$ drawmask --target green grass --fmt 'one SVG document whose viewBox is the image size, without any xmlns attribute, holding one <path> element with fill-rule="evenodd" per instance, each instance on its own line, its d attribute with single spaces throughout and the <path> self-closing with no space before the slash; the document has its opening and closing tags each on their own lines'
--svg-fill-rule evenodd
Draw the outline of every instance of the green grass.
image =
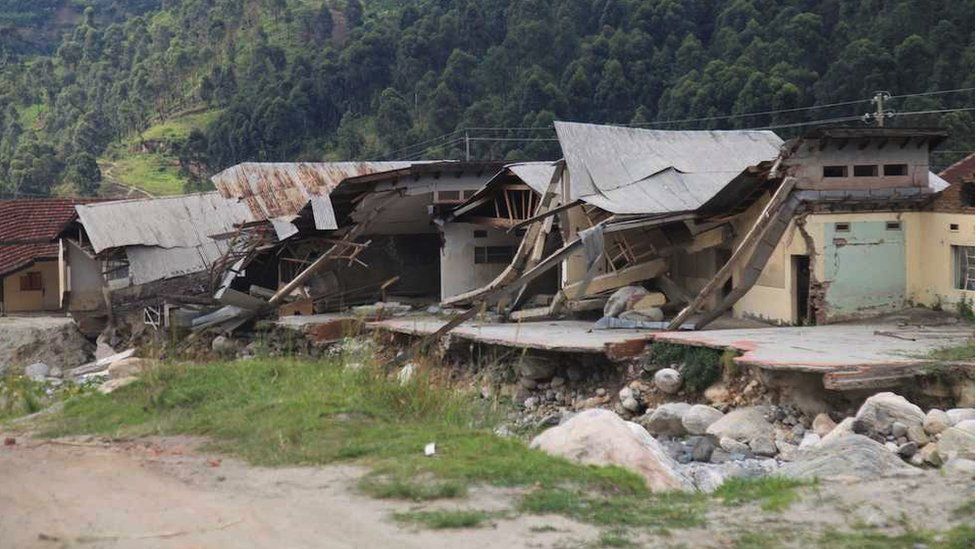
<svg viewBox="0 0 976 549">
<path fill-rule="evenodd" d="M 851 532 L 828 531 L 820 537 L 818 545 L 822 547 L 829 547 L 833 549 L 913 549 L 920 546 L 945 549 L 972 549 L 976 543 L 974 536 L 973 523 L 961 524 L 943 533 L 937 533 L 929 531 L 911 531 L 897 535 L 889 535 L 879 532 L 868 530 L 858 530 Z"/>
<path fill-rule="evenodd" d="M 22 108 L 18 110 L 19 122 L 22 128 L 27 129 L 35 128 L 41 115 L 46 109 L 45 105 L 41 104 L 34 104 Z"/>
<path fill-rule="evenodd" d="M 456 510 L 450 511 L 437 510 L 433 511 L 416 511 L 395 513 L 394 517 L 397 521 L 416 524 L 433 529 L 447 529 L 474 528 L 488 525 L 497 514 L 479 510 Z"/>
<path fill-rule="evenodd" d="M 601 532 L 596 544 L 599 547 L 629 548 L 638 546 L 628 535 L 627 531 L 622 529 L 615 529 Z"/>
<path fill-rule="evenodd" d="M 811 484 L 807 481 L 772 476 L 759 478 L 731 478 L 727 480 L 712 494 L 721 499 L 725 505 L 735 506 L 753 502 L 758 502 L 763 511 L 776 512 L 783 511 L 799 498 L 797 489 Z"/>
<path fill-rule="evenodd" d="M 966 344 L 942 348 L 933 350 L 929 355 L 929 357 L 936 360 L 953 361 L 972 361 L 976 355 L 976 345 L 974 341 L 970 341 Z"/>
<path fill-rule="evenodd" d="M 221 110 L 209 110 L 173 118 L 153 125 L 140 133 L 141 140 L 150 141 L 179 141 L 184 139 L 195 129 L 204 129 L 219 116 Z"/>
<path fill-rule="evenodd" d="M 86 433 L 125 437 L 159 434 L 188 434 L 209 436 L 216 450 L 236 454 L 259 465 L 322 464 L 351 461 L 368 466 L 372 471 L 360 484 L 366 493 L 379 497 L 418 500 L 463 497 L 470 484 L 533 487 L 532 496 L 569 490 L 598 505 L 590 511 L 578 506 L 565 510 L 572 515 L 596 521 L 615 507 L 627 511 L 628 522 L 663 522 L 655 516 L 638 519 L 632 505 L 639 501 L 642 510 L 684 520 L 671 510 L 670 499 L 688 496 L 650 495 L 640 476 L 621 468 L 584 466 L 528 448 L 523 441 L 498 437 L 491 432 L 504 412 L 470 394 L 439 386 L 420 373 L 404 386 L 387 376 L 380 368 L 371 366 L 355 370 L 343 368 L 342 360 L 315 361 L 260 359 L 200 365 L 169 363 L 149 371 L 140 381 L 108 395 L 88 395 L 68 400 L 62 412 L 41 424 L 45 436 Z M 429 442 L 437 442 L 437 456 L 425 458 L 422 448 Z M 369 363 L 358 357 L 349 361 Z"/>
<path fill-rule="evenodd" d="M 184 178 L 179 174 L 179 169 L 172 158 L 161 154 L 147 154 L 131 152 L 125 152 L 112 159 L 100 161 L 100 166 L 105 177 L 109 182 L 116 182 L 120 184 L 145 190 L 155 196 L 177 195 L 182 194 L 185 182 Z"/>
<path fill-rule="evenodd" d="M 593 524 L 627 527 L 684 528 L 699 526 L 704 523 L 705 497 L 699 494 L 681 493 L 676 492 L 647 495 L 615 494 L 593 494 L 579 489 L 552 488 L 536 490 L 526 495 L 519 510 L 536 514 L 555 513 Z"/>
</svg>

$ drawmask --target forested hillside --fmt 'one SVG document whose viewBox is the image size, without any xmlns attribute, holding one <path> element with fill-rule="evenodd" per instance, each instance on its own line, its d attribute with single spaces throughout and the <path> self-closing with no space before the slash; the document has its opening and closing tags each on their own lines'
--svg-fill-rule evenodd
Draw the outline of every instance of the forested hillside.
<svg viewBox="0 0 976 549">
<path fill-rule="evenodd" d="M 90 5 L 58 44 L 30 52 L 5 39 L 0 84 L 0 194 L 97 194 L 103 169 L 133 170 L 137 177 L 169 177 L 190 189 L 206 185 L 206 175 L 242 160 L 458 158 L 464 155 L 466 129 L 472 158 L 553 158 L 559 154 L 548 127 L 553 119 L 641 125 L 669 129 L 773 127 L 784 137 L 803 129 L 798 123 L 820 120 L 845 121 L 873 108 L 866 100 L 878 89 L 894 94 L 888 106 L 900 114 L 922 111 L 930 114 L 895 116 L 889 124 L 946 126 L 953 134 L 935 161 L 945 163 L 973 148 L 973 1 L 927 0 L 415 0 L 202 0 L 45 2 L 36 5 Z M 7 34 L 20 2 L 0 0 L 0 19 Z M 45 28 L 52 23 L 42 17 L 16 24 Z"/>
</svg>

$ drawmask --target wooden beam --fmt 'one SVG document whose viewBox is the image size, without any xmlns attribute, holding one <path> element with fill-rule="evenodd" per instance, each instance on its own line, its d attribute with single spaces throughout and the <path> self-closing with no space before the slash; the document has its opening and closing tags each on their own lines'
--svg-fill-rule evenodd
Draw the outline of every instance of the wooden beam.
<svg viewBox="0 0 976 549">
<path fill-rule="evenodd" d="M 656 277 L 667 270 L 668 261 L 660 257 L 647 262 L 622 269 L 617 272 L 594 277 L 588 284 L 585 295 L 595 295 Z M 577 282 L 566 286 L 563 290 L 567 296 L 576 295 L 584 282 Z"/>
<path fill-rule="evenodd" d="M 667 328 L 669 330 L 677 329 L 694 314 L 717 289 L 721 287 L 731 275 L 734 267 L 745 254 L 754 241 L 775 218 L 781 207 L 786 203 L 796 184 L 796 178 L 787 176 L 783 181 L 753 225 L 746 234 L 727 262 L 720 269 L 690 303 L 672 319 Z"/>
</svg>

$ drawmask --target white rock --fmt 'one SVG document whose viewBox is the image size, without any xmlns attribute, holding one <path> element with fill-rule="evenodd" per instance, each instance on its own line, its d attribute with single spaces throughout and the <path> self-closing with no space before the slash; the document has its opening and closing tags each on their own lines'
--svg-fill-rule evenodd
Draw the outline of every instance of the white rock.
<svg viewBox="0 0 976 549">
<path fill-rule="evenodd" d="M 926 415 L 923 421 L 923 428 L 927 434 L 932 435 L 940 433 L 950 426 L 951 426 L 951 420 L 949 416 L 946 412 L 939 409 L 931 409 Z"/>
<path fill-rule="evenodd" d="M 916 425 L 921 426 L 926 415 L 920 408 L 901 396 L 890 392 L 882 392 L 869 397 L 860 408 L 855 417 L 866 424 L 869 428 L 878 433 L 885 434 L 890 433 L 893 422 L 899 422 L 907 426 Z"/>
<path fill-rule="evenodd" d="M 639 402 L 633 396 L 629 396 L 621 402 L 622 407 L 627 410 L 635 413 L 639 412 L 641 407 Z"/>
<path fill-rule="evenodd" d="M 757 439 L 767 439 L 771 441 L 775 439 L 775 431 L 772 425 L 765 419 L 764 415 L 758 408 L 752 407 L 735 409 L 710 425 L 706 430 L 707 434 L 717 438 L 727 437 L 747 443 Z"/>
<path fill-rule="evenodd" d="M 680 436 L 686 434 L 685 428 L 683 426 L 683 418 L 689 412 L 692 407 L 690 404 L 681 402 L 663 404 L 647 415 L 641 418 L 641 425 L 651 433 L 656 435 L 671 436 Z"/>
<path fill-rule="evenodd" d="M 959 473 L 968 476 L 971 480 L 976 472 L 976 461 L 968 459 L 956 458 L 950 460 L 944 465 L 943 469 L 949 472 Z"/>
<path fill-rule="evenodd" d="M 733 438 L 729 437 L 723 437 L 719 439 L 719 446 L 724 450 L 730 454 L 739 454 L 745 456 L 751 455 L 751 451 L 748 445 Z"/>
<path fill-rule="evenodd" d="M 976 454 L 974 454 L 974 445 L 976 441 L 972 432 L 954 426 L 949 428 L 942 432 L 938 444 L 938 449 L 944 462 L 954 458 L 976 459 Z"/>
<path fill-rule="evenodd" d="M 649 488 L 653 491 L 686 490 L 694 489 L 691 481 L 679 472 L 677 464 L 651 435 L 639 425 L 625 421 L 612 411 L 601 409 L 592 409 L 581 412 L 562 424 L 544 431 L 532 441 L 531 447 L 581 463 L 595 465 L 617 465 L 631 470 L 643 476 Z"/>
<path fill-rule="evenodd" d="M 824 437 L 834 429 L 837 424 L 825 413 L 819 413 L 814 419 L 812 423 L 812 430 L 820 437 Z"/>
<path fill-rule="evenodd" d="M 40 362 L 28 365 L 24 369 L 24 375 L 33 381 L 43 381 L 48 375 L 51 369 L 47 364 Z"/>
<path fill-rule="evenodd" d="M 816 447 L 820 445 L 821 441 L 821 437 L 817 433 L 813 432 L 807 432 L 804 436 L 799 445 L 799 450 L 804 450 Z"/>
<path fill-rule="evenodd" d="M 689 409 L 682 418 L 682 425 L 687 432 L 694 435 L 702 435 L 706 433 L 708 427 L 723 417 L 724 413 L 710 406 L 699 404 L 695 404 Z"/>
<path fill-rule="evenodd" d="M 966 431 L 970 433 L 976 433 L 976 421 L 972 420 L 964 420 L 955 424 L 953 427 Z"/>
<path fill-rule="evenodd" d="M 682 376 L 677 370 L 670 368 L 664 368 L 656 372 L 653 379 L 655 386 L 660 390 L 668 394 L 674 394 L 681 388 L 682 380 Z"/>
<path fill-rule="evenodd" d="M 910 470 L 910 466 L 906 465 L 896 454 L 889 451 L 882 445 L 862 435 L 852 434 L 837 437 L 829 441 L 824 441 L 817 447 L 799 452 L 795 460 L 783 466 L 780 470 L 781 475 L 796 478 L 826 478 L 844 476 L 851 476 L 863 479 L 877 478 L 888 474 Z"/>
<path fill-rule="evenodd" d="M 827 443 L 828 441 L 848 435 L 854 434 L 853 430 L 854 418 L 849 417 L 844 419 L 839 423 L 828 434 L 821 437 L 823 443 Z"/>
<path fill-rule="evenodd" d="M 951 427 L 962 421 L 976 419 L 976 411 L 972 408 L 956 408 L 946 411 L 946 413 L 949 418 Z"/>
</svg>

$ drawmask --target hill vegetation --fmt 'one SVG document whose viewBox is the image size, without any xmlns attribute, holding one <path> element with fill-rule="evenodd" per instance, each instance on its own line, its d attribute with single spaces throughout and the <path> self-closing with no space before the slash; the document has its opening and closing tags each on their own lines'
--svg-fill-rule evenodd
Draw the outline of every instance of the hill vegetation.
<svg viewBox="0 0 976 549">
<path fill-rule="evenodd" d="M 795 124 L 817 120 L 848 121 L 872 108 L 867 100 L 877 90 L 888 90 L 896 96 L 888 105 L 900 113 L 924 111 L 930 114 L 895 117 L 892 124 L 945 126 L 954 136 L 942 146 L 947 151 L 971 150 L 973 133 L 973 1 L 923 0 L 570 0 L 414 0 L 405 2 L 345 0 L 210 0 L 31 2 L 39 7 L 18 11 L 19 2 L 0 0 L 0 21 L 8 31 L 50 27 L 42 11 L 88 4 L 71 30 L 49 47 L 19 48 L 4 40 L 0 83 L 0 193 L 28 195 L 98 193 L 102 169 L 136 156 L 153 154 L 177 187 L 204 188 L 209 174 L 240 161 L 463 157 L 463 129 L 479 138 L 469 144 L 472 158 L 555 158 L 559 152 L 548 126 L 556 119 L 694 129 L 773 126 L 784 137 L 803 129 Z M 952 152 L 934 158 L 943 165 L 962 155 Z"/>
</svg>

